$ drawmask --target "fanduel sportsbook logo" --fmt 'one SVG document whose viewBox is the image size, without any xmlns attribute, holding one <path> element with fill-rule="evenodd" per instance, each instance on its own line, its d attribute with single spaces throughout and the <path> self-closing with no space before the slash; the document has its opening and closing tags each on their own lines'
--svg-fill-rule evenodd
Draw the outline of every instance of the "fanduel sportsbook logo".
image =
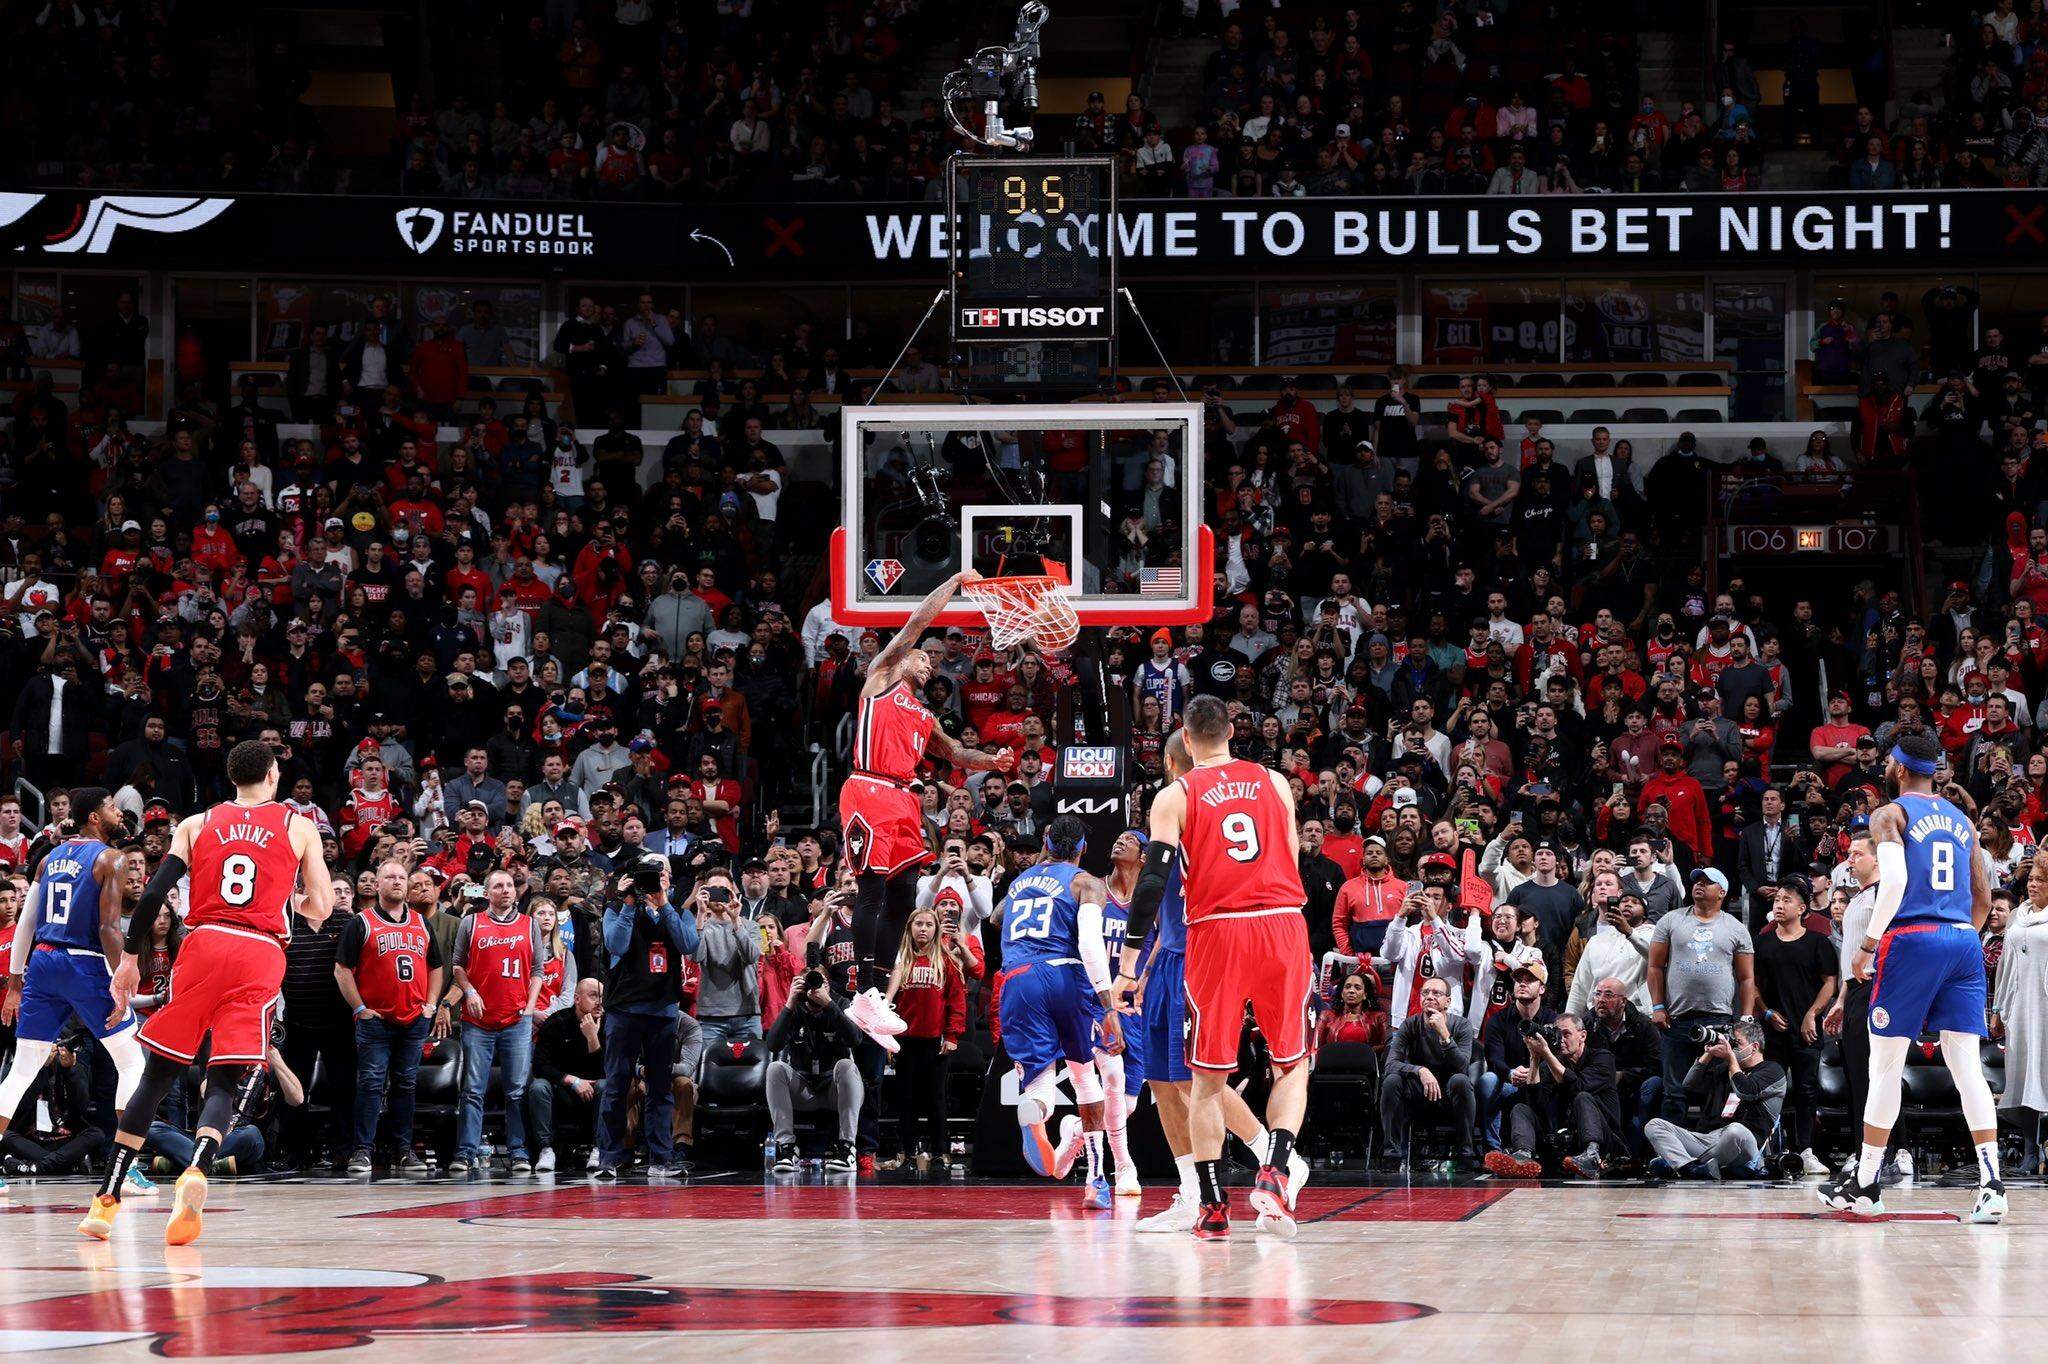
<svg viewBox="0 0 2048 1364">
<path fill-rule="evenodd" d="M 438 210 L 427 208 L 408 208 L 397 211 L 395 218 L 397 227 L 403 243 L 416 254 L 424 254 L 434 246 L 442 234 L 445 224 L 445 215 Z"/>
<path fill-rule="evenodd" d="M 962 309 L 960 325 L 964 328 L 1065 327 L 1100 326 L 1105 310 L 1102 305 L 1062 307 L 1051 306 L 983 307 Z"/>
<path fill-rule="evenodd" d="M 415 254 L 425 255 L 446 238 L 451 253 L 530 256 L 594 256 L 595 238 L 583 212 L 562 212 L 441 210 L 428 207 L 409 207 L 395 212 L 395 225 L 404 245 Z"/>
</svg>

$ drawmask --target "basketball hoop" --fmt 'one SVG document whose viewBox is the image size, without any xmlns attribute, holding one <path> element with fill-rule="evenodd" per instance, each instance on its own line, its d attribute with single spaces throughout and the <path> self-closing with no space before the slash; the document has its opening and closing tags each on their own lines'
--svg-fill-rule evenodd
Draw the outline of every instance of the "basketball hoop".
<svg viewBox="0 0 2048 1364">
<path fill-rule="evenodd" d="M 1060 653 L 1075 644 L 1081 625 L 1063 578 L 1049 575 L 985 578 L 964 584 L 962 588 L 987 620 L 994 649 L 1010 650 L 1029 637 L 1043 653 Z"/>
</svg>

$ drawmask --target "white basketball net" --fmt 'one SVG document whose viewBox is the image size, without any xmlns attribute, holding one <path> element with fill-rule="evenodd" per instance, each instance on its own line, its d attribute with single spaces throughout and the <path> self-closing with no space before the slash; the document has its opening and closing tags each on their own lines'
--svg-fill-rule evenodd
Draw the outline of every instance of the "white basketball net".
<svg viewBox="0 0 2048 1364">
<path fill-rule="evenodd" d="M 1066 650 L 1077 641 L 1081 624 L 1064 583 L 1050 576 L 1018 576 L 980 579 L 963 585 L 963 589 L 988 622 L 993 648 L 1010 650 L 1029 637 L 1042 652 L 1055 653 Z"/>
</svg>

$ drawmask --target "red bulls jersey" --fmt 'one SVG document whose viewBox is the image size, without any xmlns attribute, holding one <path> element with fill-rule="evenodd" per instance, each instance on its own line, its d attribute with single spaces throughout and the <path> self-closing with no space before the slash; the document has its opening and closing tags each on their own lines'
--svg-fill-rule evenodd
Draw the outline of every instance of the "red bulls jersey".
<svg viewBox="0 0 2048 1364">
<path fill-rule="evenodd" d="M 422 916 L 408 908 L 403 918 L 395 923 L 375 908 L 363 912 L 365 934 L 362 952 L 354 968 L 356 983 L 363 1002 L 380 1015 L 399 1024 L 409 1024 L 420 1017 L 427 1001 L 431 972 L 429 960 L 430 937 Z"/>
<path fill-rule="evenodd" d="M 1280 909 L 1299 909 L 1307 899 L 1288 837 L 1293 822 L 1277 775 L 1254 761 L 1232 760 L 1221 764 L 1198 766 L 1179 780 L 1187 798 L 1180 843 L 1187 921 L 1191 924 L 1215 914 Z"/>
<path fill-rule="evenodd" d="M 534 967 L 533 932 L 532 921 L 526 914 L 515 914 L 509 922 L 501 923 L 487 913 L 473 916 L 466 966 L 469 982 L 484 1002 L 480 1013 L 465 1010 L 465 1018 L 488 1028 L 501 1029 L 518 1020 L 527 1006 L 528 990 Z"/>
<path fill-rule="evenodd" d="M 908 682 L 899 682 L 878 695 L 860 700 L 852 757 L 853 767 L 858 771 L 907 784 L 915 778 L 936 720 L 931 711 L 920 702 Z"/>
<path fill-rule="evenodd" d="M 300 864 L 288 834 L 293 811 L 275 800 L 252 806 L 230 801 L 211 807 L 192 841 L 192 858 L 189 865 L 188 929 L 211 925 L 234 928 L 271 937 L 282 943 L 289 939 L 289 900 L 296 887 Z"/>
</svg>

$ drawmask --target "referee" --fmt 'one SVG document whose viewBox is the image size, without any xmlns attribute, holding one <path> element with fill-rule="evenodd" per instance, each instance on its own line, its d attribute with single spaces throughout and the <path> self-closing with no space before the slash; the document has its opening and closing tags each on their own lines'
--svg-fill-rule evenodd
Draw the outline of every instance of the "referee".
<svg viewBox="0 0 2048 1364">
<path fill-rule="evenodd" d="M 1866 827 L 1852 834 L 1846 862 L 1858 888 L 1845 909 L 1839 948 L 1839 965 L 1843 987 L 1823 1021 L 1823 1031 L 1840 1036 L 1847 1089 L 1847 1118 L 1850 1124 L 1850 1161 L 1855 1161 L 1869 1088 L 1869 1059 L 1868 1002 L 1873 980 L 1856 980 L 1853 959 L 1866 936 L 1876 900 L 1878 873 L 1874 842 Z M 1893 1144 L 1887 1151 L 1882 1171 L 1902 1175 L 1911 1174 L 1910 1155 Z"/>
</svg>

